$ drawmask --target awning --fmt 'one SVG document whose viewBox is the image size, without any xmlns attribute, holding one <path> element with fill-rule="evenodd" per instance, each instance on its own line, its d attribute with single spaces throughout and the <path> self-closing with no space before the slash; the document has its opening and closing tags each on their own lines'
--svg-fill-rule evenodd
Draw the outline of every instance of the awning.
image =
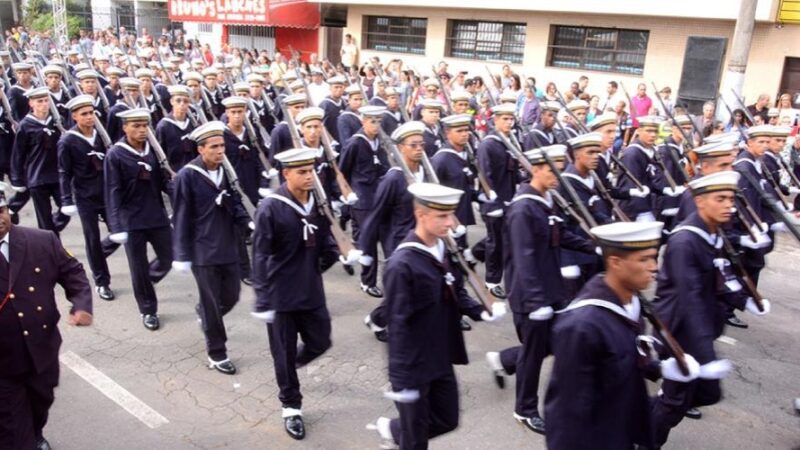
<svg viewBox="0 0 800 450">
<path fill-rule="evenodd" d="M 320 25 L 320 19 L 319 4 L 304 2 L 283 2 L 269 1 L 269 26 L 278 27 L 284 27 L 302 29 L 317 29 Z"/>
</svg>

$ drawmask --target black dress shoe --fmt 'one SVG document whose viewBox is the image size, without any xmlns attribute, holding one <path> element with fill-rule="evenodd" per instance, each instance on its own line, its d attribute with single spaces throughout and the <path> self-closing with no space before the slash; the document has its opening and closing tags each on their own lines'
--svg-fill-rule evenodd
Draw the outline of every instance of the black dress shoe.
<svg viewBox="0 0 800 450">
<path fill-rule="evenodd" d="M 376 286 L 367 286 L 362 284 L 361 289 L 370 296 L 377 298 L 382 298 L 384 294 L 383 295 L 383 291 L 378 287 Z"/>
<path fill-rule="evenodd" d="M 44 438 L 42 436 L 37 442 L 36 450 L 52 450 L 50 445 L 48 441 Z"/>
<path fill-rule="evenodd" d="M 115 299 L 115 295 L 113 291 L 107 286 L 97 286 L 96 291 L 101 299 L 105 300 L 110 301 Z"/>
<path fill-rule="evenodd" d="M 221 361 L 214 361 L 209 358 L 209 369 L 214 369 L 224 374 L 230 375 L 235 374 L 237 370 L 235 366 L 229 359 L 225 359 Z"/>
<path fill-rule="evenodd" d="M 143 325 L 146 329 L 153 331 L 159 329 L 160 323 L 158 316 L 155 314 L 146 314 L 142 316 Z"/>
<path fill-rule="evenodd" d="M 685 412 L 685 417 L 697 420 L 702 418 L 702 412 L 697 408 L 692 407 L 694 408 L 691 408 Z"/>
<path fill-rule="evenodd" d="M 740 319 L 737 316 L 733 315 L 727 318 L 726 319 L 726 323 L 731 326 L 745 329 L 749 327 L 749 325 L 745 322 Z"/>
<path fill-rule="evenodd" d="M 545 433 L 545 424 L 544 420 L 537 414 L 535 414 L 531 417 L 524 417 L 514 413 L 515 419 L 521 424 L 532 431 L 544 435 Z"/>
<path fill-rule="evenodd" d="M 496 285 L 498 286 L 495 286 L 489 290 L 490 294 L 499 299 L 504 299 L 508 298 L 506 293 L 501 285 Z"/>
<path fill-rule="evenodd" d="M 242 283 L 243 283 L 248 286 L 252 286 L 253 284 L 253 280 L 249 277 L 244 277 L 241 279 Z"/>
<path fill-rule="evenodd" d="M 471 325 L 466 319 L 462 317 L 460 321 L 460 327 L 462 331 L 468 331 L 472 330 L 472 326 Z"/>
<path fill-rule="evenodd" d="M 294 439 L 298 440 L 302 440 L 305 436 L 305 429 L 303 420 L 301 415 L 295 415 L 288 417 L 284 418 L 284 426 L 287 433 Z"/>
<path fill-rule="evenodd" d="M 386 328 L 381 328 L 374 324 L 371 319 L 370 315 L 367 315 L 364 320 L 364 322 L 367 328 L 374 333 L 376 339 L 381 342 L 388 342 L 388 334 Z"/>
<path fill-rule="evenodd" d="M 342 265 L 344 270 L 348 275 L 353 276 L 355 272 L 353 267 L 352 266 L 347 264 L 344 264 Z"/>
</svg>

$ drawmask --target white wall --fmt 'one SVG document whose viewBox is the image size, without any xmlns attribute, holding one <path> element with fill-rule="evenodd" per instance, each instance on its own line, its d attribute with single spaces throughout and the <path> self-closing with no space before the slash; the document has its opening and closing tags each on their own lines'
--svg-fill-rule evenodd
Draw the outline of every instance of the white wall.
<svg viewBox="0 0 800 450">
<path fill-rule="evenodd" d="M 221 51 L 223 28 L 223 24 L 211 23 L 211 32 L 209 33 L 199 31 L 199 23 L 195 22 L 184 22 L 183 27 L 188 37 L 194 39 L 198 39 L 201 44 L 209 44 L 212 51 L 216 54 Z"/>
</svg>

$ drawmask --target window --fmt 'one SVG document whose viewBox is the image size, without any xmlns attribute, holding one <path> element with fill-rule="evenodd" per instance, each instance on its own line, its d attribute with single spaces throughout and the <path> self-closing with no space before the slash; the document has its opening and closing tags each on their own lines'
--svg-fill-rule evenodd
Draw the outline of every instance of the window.
<svg viewBox="0 0 800 450">
<path fill-rule="evenodd" d="M 198 26 L 198 32 L 201 33 L 211 33 L 213 32 L 213 28 L 211 23 L 199 23 Z"/>
<path fill-rule="evenodd" d="M 452 57 L 481 60 L 497 60 L 522 64 L 526 34 L 526 24 L 457 20 L 449 20 L 446 55 Z"/>
<path fill-rule="evenodd" d="M 374 16 L 364 16 L 365 23 L 362 41 L 365 49 L 424 55 L 425 51 L 427 26 L 427 19 L 420 18 Z"/>
<path fill-rule="evenodd" d="M 555 67 L 613 72 L 629 74 L 642 75 L 643 71 L 649 36 L 649 31 L 636 30 L 624 30 L 608 28 L 590 28 L 586 27 L 554 25 L 551 29 L 550 40 L 548 51 L 548 65 Z"/>
</svg>

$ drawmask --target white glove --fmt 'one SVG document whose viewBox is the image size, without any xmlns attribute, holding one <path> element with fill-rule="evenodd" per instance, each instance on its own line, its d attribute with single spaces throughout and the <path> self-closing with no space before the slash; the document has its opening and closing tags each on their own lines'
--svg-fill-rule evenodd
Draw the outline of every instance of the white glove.
<svg viewBox="0 0 800 450">
<path fill-rule="evenodd" d="M 554 314 L 553 308 L 549 306 L 544 306 L 546 307 L 541 307 L 534 311 L 530 313 L 528 317 L 530 320 L 543 321 L 548 320 L 552 318 Z"/>
<path fill-rule="evenodd" d="M 268 188 L 260 188 L 259 187 L 258 192 L 259 197 L 264 198 L 268 196 L 268 195 L 272 193 L 272 190 Z"/>
<path fill-rule="evenodd" d="M 686 364 L 689 370 L 689 375 L 683 375 L 680 370 L 676 358 L 670 358 L 661 362 L 660 365 L 662 378 L 679 382 L 690 382 L 698 377 L 700 370 L 700 365 L 690 354 L 684 354 Z"/>
<path fill-rule="evenodd" d="M 762 303 L 764 311 L 760 311 L 757 306 L 754 299 L 752 297 L 748 297 L 745 307 L 746 310 L 751 313 L 758 316 L 763 316 L 769 313 L 771 309 L 771 305 L 768 299 L 762 299 Z"/>
<path fill-rule="evenodd" d="M 341 196 L 340 195 L 340 200 L 346 205 L 351 206 L 355 205 L 358 201 L 358 197 L 356 193 L 354 192 L 350 192 L 347 197 Z"/>
<path fill-rule="evenodd" d="M 248 228 L 252 231 L 256 230 L 255 229 L 255 224 L 252 220 L 248 222 Z"/>
<path fill-rule="evenodd" d="M 676 186 L 674 189 L 670 187 L 667 187 L 663 188 L 662 193 L 667 196 L 672 197 L 677 197 L 681 195 L 687 189 L 683 186 Z"/>
<path fill-rule="evenodd" d="M 507 307 L 505 302 L 495 301 L 491 307 L 491 314 L 487 311 L 482 311 L 480 316 L 482 321 L 489 322 L 493 322 L 499 320 L 507 314 Z"/>
<path fill-rule="evenodd" d="M 487 213 L 486 215 L 489 217 L 498 218 L 503 216 L 503 211 L 502 209 L 498 209 Z"/>
<path fill-rule="evenodd" d="M 733 368 L 732 363 L 726 359 L 715 360 L 700 366 L 699 371 L 699 378 L 706 379 L 721 379 L 726 377 Z"/>
<path fill-rule="evenodd" d="M 740 245 L 747 248 L 752 249 L 760 249 L 766 247 L 771 243 L 771 239 L 765 234 L 761 232 L 754 233 L 758 239 L 755 241 L 753 241 L 749 234 L 740 237 Z"/>
<path fill-rule="evenodd" d="M 28 189 L 25 187 L 11 185 L 12 190 L 18 193 L 21 193 L 26 191 Z"/>
<path fill-rule="evenodd" d="M 602 257 L 603 254 L 602 247 L 598 246 L 595 248 L 595 252 L 597 255 Z"/>
<path fill-rule="evenodd" d="M 268 172 L 267 173 L 267 178 L 270 179 L 277 177 L 279 174 L 279 172 L 274 168 L 270 168 Z"/>
<path fill-rule="evenodd" d="M 118 244 L 125 244 L 128 240 L 128 233 L 126 232 L 121 232 L 119 233 L 114 233 L 109 236 L 109 239 L 113 242 L 117 243 Z"/>
<path fill-rule="evenodd" d="M 450 236 L 454 239 L 460 238 L 462 236 L 466 233 L 466 228 L 464 225 L 460 224 L 454 229 L 450 229 L 449 232 Z"/>
<path fill-rule="evenodd" d="M 419 390 L 411 389 L 404 389 L 397 392 L 384 392 L 384 397 L 392 401 L 400 403 L 411 403 L 415 402 L 420 398 L 420 394 Z"/>
<path fill-rule="evenodd" d="M 74 216 L 78 214 L 78 211 L 77 206 L 73 205 L 65 205 L 60 208 L 61 213 L 68 216 Z"/>
<path fill-rule="evenodd" d="M 340 254 L 339 259 L 342 264 L 350 266 L 358 262 L 363 255 L 362 251 L 355 249 L 351 249 L 346 256 Z"/>
<path fill-rule="evenodd" d="M 770 225 L 770 230 L 774 232 L 783 232 L 787 231 L 787 229 L 786 225 L 782 222 L 777 222 Z"/>
<path fill-rule="evenodd" d="M 650 190 L 647 186 L 643 186 L 642 189 L 637 188 L 629 189 L 628 193 L 630 197 L 641 198 L 645 198 L 650 194 Z"/>
<path fill-rule="evenodd" d="M 790 186 L 789 189 L 789 193 L 792 194 L 800 194 L 800 188 L 794 186 Z"/>
<path fill-rule="evenodd" d="M 371 256 L 364 254 L 362 254 L 358 259 L 359 264 L 363 265 L 364 266 L 370 266 L 374 262 L 374 258 Z"/>
<path fill-rule="evenodd" d="M 331 207 L 336 217 L 341 217 L 341 208 L 343 207 L 343 203 L 341 201 L 337 200 L 333 200 L 332 202 L 331 200 Z"/>
<path fill-rule="evenodd" d="M 191 269 L 192 262 L 188 261 L 173 261 L 172 264 L 172 268 L 178 272 L 183 273 L 188 273 Z"/>
<path fill-rule="evenodd" d="M 488 196 L 488 198 L 484 192 L 479 193 L 478 198 L 479 202 L 486 203 L 492 202 L 496 200 L 497 199 L 497 195 L 495 191 L 491 190 L 490 191 Z"/>
<path fill-rule="evenodd" d="M 259 320 L 261 320 L 267 323 L 271 323 L 274 321 L 276 313 L 274 309 L 262 312 L 251 312 L 251 316 Z"/>
</svg>

